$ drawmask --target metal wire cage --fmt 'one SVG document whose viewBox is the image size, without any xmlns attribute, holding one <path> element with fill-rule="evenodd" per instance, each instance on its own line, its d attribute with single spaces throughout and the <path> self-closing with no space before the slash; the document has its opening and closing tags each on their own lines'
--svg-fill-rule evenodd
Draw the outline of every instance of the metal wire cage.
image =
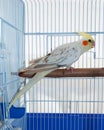
<svg viewBox="0 0 104 130">
<path fill-rule="evenodd" d="M 29 62 L 34 59 L 45 55 L 52 51 L 56 47 L 63 44 L 80 39 L 76 32 L 87 32 L 91 34 L 94 38 L 96 42 L 96 47 L 90 51 L 81 56 L 79 60 L 73 64 L 73 67 L 78 68 L 99 68 L 104 66 L 104 50 L 103 52 L 104 44 L 103 45 L 104 37 L 104 0 L 22 0 L 10 0 L 6 1 L 0 0 L 1 4 L 0 25 L 0 48 L 1 52 L 0 61 L 0 80 L 1 82 L 0 87 L 3 92 L 3 98 L 1 102 L 7 102 L 6 106 L 12 97 L 11 92 L 11 88 L 15 88 L 12 90 L 12 94 L 14 94 L 16 89 L 21 86 L 21 79 L 17 76 L 14 75 L 19 69 L 29 65 Z M 104 130 L 104 95 L 103 97 L 104 89 L 104 77 L 82 77 L 77 78 L 45 78 L 36 84 L 27 92 L 25 96 L 18 101 L 14 106 L 22 106 L 25 99 L 26 107 L 26 112 L 22 120 L 24 122 L 23 126 L 19 125 L 16 126 L 24 130 L 68 130 Z M 3 120 L 7 119 L 4 114 Z M 11 126 L 13 130 L 13 124 Z M 7 125 L 6 127 L 3 129 L 7 129 Z M 12 119 L 8 119 L 8 121 Z"/>
<path fill-rule="evenodd" d="M 24 124 L 22 119 L 18 120 L 18 119 L 16 120 L 17 124 L 19 123 L 19 121 L 23 123 L 21 127 L 21 124 L 17 125 L 13 125 L 12 127 L 12 123 L 15 122 L 15 120 L 14 118 L 10 118 L 8 117 L 7 119 L 6 110 L 7 106 L 12 97 L 20 85 L 22 80 L 17 76 L 15 75 L 18 71 L 19 68 L 23 67 L 24 63 L 24 40 L 24 3 L 20 0 L 7 0 L 9 1 L 4 0 L 0 0 L 0 130 L 17 129 L 24 127 L 25 128 L 23 124 Z M 21 104 L 19 100 L 17 103 L 17 104 L 22 106 L 23 105 L 23 101 Z M 11 116 L 13 117 L 13 115 Z"/>
</svg>

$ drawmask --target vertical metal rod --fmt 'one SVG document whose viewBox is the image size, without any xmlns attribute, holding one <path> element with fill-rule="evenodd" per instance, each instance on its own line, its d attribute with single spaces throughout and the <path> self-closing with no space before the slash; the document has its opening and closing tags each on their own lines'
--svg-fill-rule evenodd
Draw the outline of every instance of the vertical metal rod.
<svg viewBox="0 0 104 130">
<path fill-rule="evenodd" d="M 43 82 L 44 90 L 44 130 L 45 130 L 45 125 L 46 123 L 45 118 L 46 120 L 45 115 L 46 110 L 45 103 L 46 105 L 45 98 L 45 79 L 43 79 L 44 84 Z M 42 4 L 43 6 L 42 10 L 43 14 L 43 20 L 42 18 L 43 24 L 43 33 L 45 30 L 44 28 L 45 24 L 44 20 L 45 12 L 44 14 L 45 5 L 44 7 L 45 3 L 43 0 L 42 0 Z M 45 44 L 45 37 L 43 37 L 43 41 Z M 46 44 L 47 46 L 47 43 Z M 46 53 L 46 52 L 45 51 L 45 53 Z"/>
<path fill-rule="evenodd" d="M 94 96 L 93 101 L 94 101 L 93 104 L 93 114 L 95 114 L 95 87 L 96 83 L 95 82 L 95 77 L 94 80 L 94 94 L 93 98 Z M 97 9 L 96 11 L 97 8 L 96 3 L 97 5 L 97 1 L 95 1 L 95 11 L 97 15 Z M 93 120 L 93 126 L 94 124 L 93 130 L 95 130 L 95 120 Z M 95 16 L 95 32 L 96 30 L 96 14 Z M 94 62 L 94 66 L 95 68 L 96 63 L 94 60 L 95 64 Z M 96 42 L 96 38 L 95 36 L 95 40 Z M 91 2 L 92 2 L 92 1 L 91 0 Z M 92 17 L 92 16 L 91 15 L 91 17 Z M 95 116 L 94 115 L 94 117 L 95 117 Z"/>
<path fill-rule="evenodd" d="M 62 79 L 63 91 L 63 102 L 62 106 L 63 112 L 63 130 L 64 130 L 64 115 L 65 109 L 64 111 L 65 104 L 64 97 L 65 99 L 64 92 L 64 79 Z M 64 33 L 64 1 L 62 1 L 62 30 Z M 63 43 L 64 39 L 63 41 L 63 35 L 62 38 L 62 45 Z"/>
<path fill-rule="evenodd" d="M 74 108 L 74 112 L 77 113 L 77 98 L 76 100 L 77 96 L 76 98 L 77 91 L 76 93 L 77 85 L 76 86 L 77 78 L 74 83 L 74 93 L 75 91 L 74 98 L 75 104 Z M 73 21 L 74 25 L 73 29 L 75 32 L 76 28 L 76 1 L 74 1 L 74 23 Z M 74 130 L 76 129 L 75 126 L 76 126 L 75 122 L 76 124 L 75 119 L 77 117 L 74 117 Z M 74 42 L 76 39 L 76 37 L 74 37 Z"/>
<path fill-rule="evenodd" d="M 87 121 L 87 115 L 88 107 L 87 106 L 89 105 L 88 102 L 88 98 L 87 94 L 88 90 L 87 92 L 88 88 L 87 86 L 88 86 L 89 79 L 85 79 L 88 80 L 86 82 L 86 130 L 88 129 L 87 126 L 88 128 Z M 88 11 L 88 0 L 87 0 L 86 9 L 86 15 L 87 17 L 89 12 Z M 88 29 L 88 17 L 86 20 L 86 32 Z M 87 63 L 89 62 L 86 62 L 86 67 L 89 65 Z M 86 54 L 86 57 L 88 57 L 88 54 Z M 91 13 L 92 13 L 92 12 L 91 11 Z"/>
<path fill-rule="evenodd" d="M 27 1 L 25 1 L 24 6 L 24 29 L 23 29 L 25 33 L 26 31 L 26 27 L 27 27 L 26 25 L 27 21 L 26 23 L 27 18 L 26 20 L 27 15 L 26 17 L 27 13 L 26 14 L 27 10 Z M 24 42 L 24 46 L 23 44 L 24 52 L 24 64 L 26 68 L 26 50 L 25 46 L 26 48 L 25 42 L 26 44 L 26 36 L 24 34 L 24 40 L 23 38 Z M 25 98 L 26 109 L 26 113 L 28 108 L 27 102 L 26 99 L 27 101 L 27 96 L 26 93 L 24 98 Z M 25 119 L 26 124 L 25 125 L 27 126 L 27 123 Z M 26 85 L 26 81 L 25 79 L 25 83 Z M 27 116 L 24 117 L 27 118 Z M 27 128 L 26 126 L 26 130 L 27 130 Z"/>
<path fill-rule="evenodd" d="M 79 17 L 78 24 L 78 32 L 80 29 L 80 0 L 78 0 L 78 19 Z M 80 100 L 79 98 L 80 96 L 80 90 L 79 92 L 80 86 L 78 86 L 78 101 Z M 78 130 L 79 130 L 80 124 L 79 126 L 80 117 L 78 117 Z M 79 101 L 78 104 L 79 108 L 80 106 L 80 102 Z M 78 84 L 80 84 L 80 80 L 78 80 Z M 80 108 L 79 109 L 78 113 L 81 113 L 79 112 L 80 110 Z M 78 36 L 78 41 L 80 39 Z M 79 66 L 79 61 L 78 63 L 78 68 Z"/>
<path fill-rule="evenodd" d="M 68 0 L 67 0 L 65 4 L 66 6 L 66 32 L 68 32 L 68 18 L 69 20 L 68 13 L 69 15 L 68 10 L 68 4 L 69 4 Z M 68 81 L 70 80 L 66 79 L 67 80 L 66 83 L 66 100 L 67 106 L 66 104 L 67 112 L 65 113 L 68 113 L 68 92 L 69 91 L 68 88 Z M 66 129 L 68 129 L 68 122 L 69 118 L 68 120 L 68 114 L 67 115 L 67 121 L 66 119 L 67 123 L 66 126 L 67 124 Z M 68 41 L 68 37 L 66 35 L 66 43 Z M 60 86 L 60 85 L 59 84 L 59 86 Z"/>
<path fill-rule="evenodd" d="M 83 101 L 84 96 L 83 92 L 84 94 L 84 87 L 83 89 L 84 83 L 83 79 L 82 82 L 82 86 L 83 84 L 82 89 L 82 114 L 85 112 L 83 112 L 84 110 L 83 105 L 84 107 L 84 101 L 83 103 L 84 99 Z M 84 9 L 84 0 L 83 1 L 82 6 L 83 4 L 82 15 L 83 19 L 82 20 L 82 29 L 84 32 L 84 12 L 85 14 Z M 82 122 L 82 130 L 84 128 L 83 125 L 83 119 Z M 84 63 L 82 63 L 82 66 L 84 66 Z M 84 62 L 84 57 L 82 59 Z M 82 118 L 84 118 L 83 115 L 82 116 Z"/>
<path fill-rule="evenodd" d="M 101 110 L 99 109 L 100 103 L 99 103 L 99 90 L 101 90 L 100 81 L 101 79 L 98 78 L 98 104 L 97 104 L 98 108 L 97 108 L 98 110 L 97 110 L 97 113 L 101 112 L 99 110 Z M 99 1 L 99 31 L 101 31 L 101 26 L 100 26 L 101 24 L 100 24 L 101 22 L 100 22 L 100 18 L 101 18 L 101 11 L 100 10 L 101 10 L 101 0 Z M 97 119 L 97 130 L 99 130 L 98 123 L 99 123 L 99 119 Z M 101 40 L 100 39 L 101 39 L 101 35 L 99 35 L 99 44 Z M 101 50 L 101 45 L 99 45 L 99 50 Z M 98 67 L 100 67 L 100 63 L 101 63 L 100 61 L 98 63 L 99 63 L 98 65 Z M 100 52 L 100 55 L 101 55 L 101 52 Z M 99 59 L 98 59 L 99 60 Z"/>
<path fill-rule="evenodd" d="M 73 103 L 72 99 L 73 101 L 72 96 L 72 84 L 73 80 L 71 78 L 71 83 L 70 87 L 71 85 L 70 96 L 71 94 L 70 98 L 71 96 L 70 103 L 70 110 L 71 108 L 70 113 L 71 114 L 70 121 L 70 130 L 74 129 L 72 127 L 72 114 L 73 110 L 72 112 L 73 107 Z M 71 24 L 70 28 L 70 32 L 72 32 L 72 14 L 73 16 L 72 11 L 72 0 L 70 2 L 70 26 Z M 72 41 L 72 37 L 70 37 L 70 41 Z"/>
<path fill-rule="evenodd" d="M 103 96 L 104 88 L 104 79 L 102 77 L 102 92 L 101 96 L 102 94 L 101 98 L 103 101 L 101 107 L 101 111 L 103 112 L 100 112 L 103 113 L 104 103 L 104 94 Z M 104 117 L 103 119 L 103 114 L 102 114 L 101 119 L 101 130 L 103 130 L 103 121 Z M 104 1 L 102 2 L 103 6 L 102 4 L 103 10 L 103 25 L 104 25 Z M 104 42 L 104 33 L 103 35 L 103 38 L 102 38 Z M 104 66 L 104 62 L 102 62 L 102 66 Z M 102 52 L 102 56 L 104 54 L 103 50 Z M 103 30 L 104 30 L 104 26 L 103 26 Z"/>
</svg>

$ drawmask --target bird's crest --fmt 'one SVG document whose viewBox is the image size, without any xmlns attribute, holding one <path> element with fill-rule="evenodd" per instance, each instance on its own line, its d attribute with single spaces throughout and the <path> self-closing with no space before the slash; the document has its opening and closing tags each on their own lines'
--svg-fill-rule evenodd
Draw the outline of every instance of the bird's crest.
<svg viewBox="0 0 104 130">
<path fill-rule="evenodd" d="M 90 34 L 82 32 L 78 32 L 78 34 L 88 39 L 94 40 L 92 36 Z"/>
</svg>

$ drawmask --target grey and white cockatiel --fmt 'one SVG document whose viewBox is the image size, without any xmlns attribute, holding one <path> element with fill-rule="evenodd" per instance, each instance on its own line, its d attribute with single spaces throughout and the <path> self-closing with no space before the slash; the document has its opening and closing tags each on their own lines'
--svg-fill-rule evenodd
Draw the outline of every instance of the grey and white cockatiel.
<svg viewBox="0 0 104 130">
<path fill-rule="evenodd" d="M 68 69 L 71 67 L 72 63 L 73 63 L 78 60 L 81 55 L 85 52 L 89 50 L 95 46 L 95 42 L 93 38 L 90 34 L 87 34 L 83 32 L 77 34 L 79 34 L 79 35 L 83 37 L 83 38 L 77 41 L 73 42 L 69 44 L 69 43 L 62 45 L 58 47 L 49 54 L 41 58 L 34 60 L 33 64 L 31 66 L 35 71 L 36 73 L 34 77 L 25 85 L 22 89 L 18 90 L 12 99 L 9 104 L 8 109 L 9 110 L 10 108 L 15 102 L 18 98 L 26 92 L 35 84 L 45 76 L 51 72 L 62 67 L 66 67 Z"/>
</svg>

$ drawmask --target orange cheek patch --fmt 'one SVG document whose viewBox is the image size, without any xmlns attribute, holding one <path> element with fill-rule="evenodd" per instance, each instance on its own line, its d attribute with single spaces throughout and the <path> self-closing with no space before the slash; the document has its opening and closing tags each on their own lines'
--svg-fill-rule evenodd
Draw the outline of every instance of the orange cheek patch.
<svg viewBox="0 0 104 130">
<path fill-rule="evenodd" d="M 86 40 L 85 40 L 81 43 L 85 46 L 88 45 L 88 41 Z"/>
</svg>

